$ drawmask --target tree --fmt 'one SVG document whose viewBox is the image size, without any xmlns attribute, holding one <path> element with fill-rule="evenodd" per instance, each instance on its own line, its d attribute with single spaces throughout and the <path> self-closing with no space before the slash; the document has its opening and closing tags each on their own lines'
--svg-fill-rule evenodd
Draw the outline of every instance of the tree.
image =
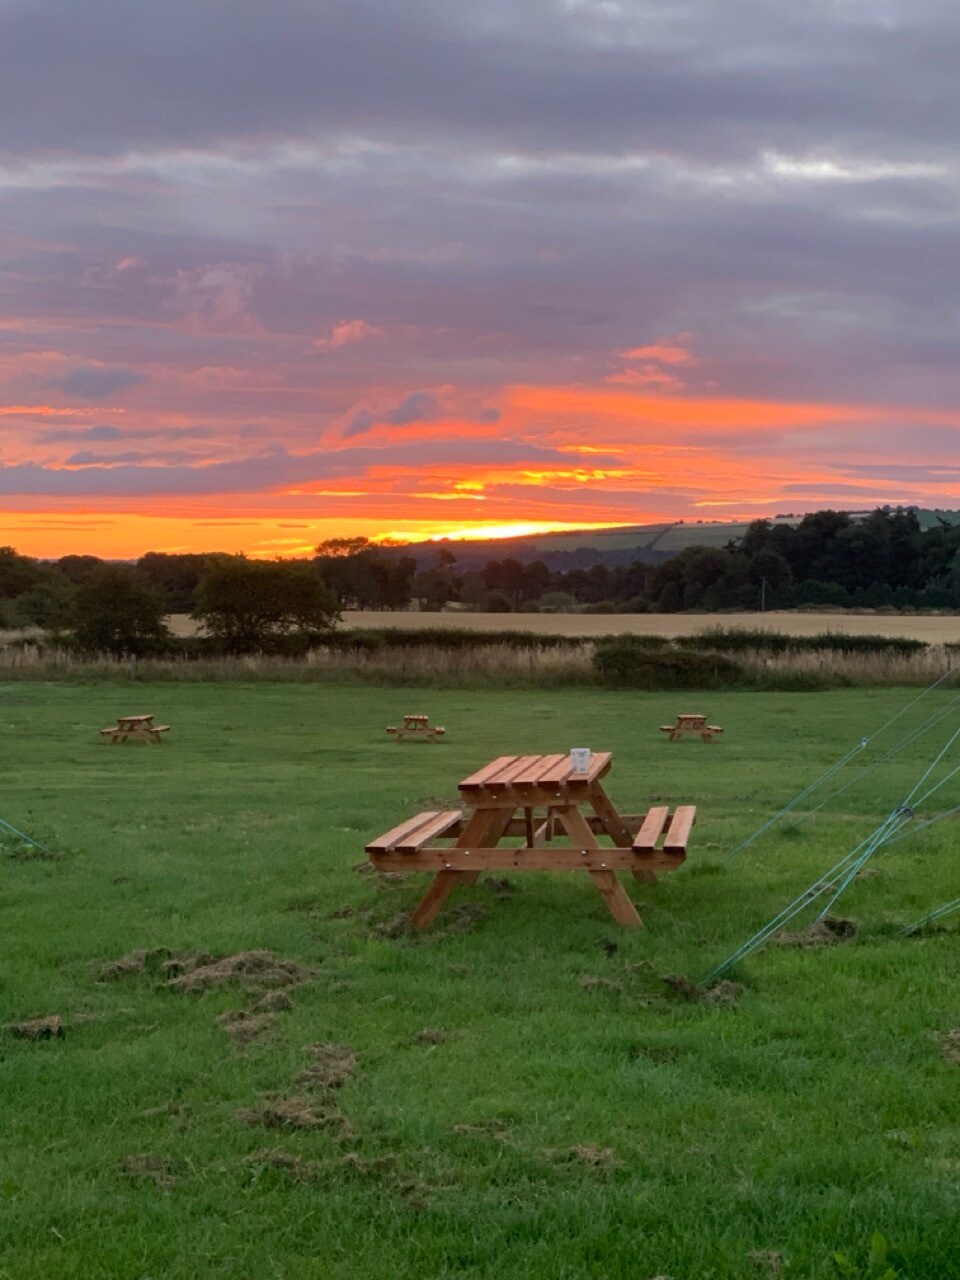
<svg viewBox="0 0 960 1280">
<path fill-rule="evenodd" d="M 0 599 L 14 599 L 35 585 L 41 576 L 39 564 L 34 559 L 18 554 L 13 547 L 3 545 L 0 549 Z"/>
<path fill-rule="evenodd" d="M 74 606 L 74 640 L 79 648 L 89 651 L 105 651 L 120 655 L 140 656 L 164 649 L 172 638 L 164 622 L 164 604 L 156 593 L 138 581 L 133 570 L 127 566 L 103 565 L 94 571 L 78 589 Z"/>
<path fill-rule="evenodd" d="M 250 652 L 277 647 L 281 638 L 294 636 L 303 643 L 317 639 L 332 629 L 340 618 L 339 608 L 335 597 L 323 581 L 312 563 L 300 561 L 251 561 L 242 556 L 210 557 L 196 592 L 193 615 L 207 632 L 228 652 Z"/>
<path fill-rule="evenodd" d="M 207 556 L 193 553 L 174 554 L 150 552 L 141 557 L 136 566 L 138 575 L 147 585 L 153 587 L 164 599 L 168 613 L 189 613 L 192 607 L 194 594 L 207 561 Z"/>
</svg>

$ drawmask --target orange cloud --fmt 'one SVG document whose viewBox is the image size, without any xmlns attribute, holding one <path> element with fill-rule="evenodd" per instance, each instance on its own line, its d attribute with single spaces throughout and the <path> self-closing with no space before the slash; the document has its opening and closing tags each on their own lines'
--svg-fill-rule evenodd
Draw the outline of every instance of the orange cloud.
<svg viewBox="0 0 960 1280">
<path fill-rule="evenodd" d="M 382 336 L 383 330 L 361 319 L 342 321 L 334 325 L 329 338 L 321 338 L 314 340 L 313 346 L 319 349 L 336 349 L 349 344 L 363 341 L 370 338 Z"/>
<path fill-rule="evenodd" d="M 622 350 L 618 353 L 623 359 L 634 360 L 646 360 L 668 365 L 695 364 L 696 360 L 688 348 L 677 343 L 659 343 Z"/>
</svg>

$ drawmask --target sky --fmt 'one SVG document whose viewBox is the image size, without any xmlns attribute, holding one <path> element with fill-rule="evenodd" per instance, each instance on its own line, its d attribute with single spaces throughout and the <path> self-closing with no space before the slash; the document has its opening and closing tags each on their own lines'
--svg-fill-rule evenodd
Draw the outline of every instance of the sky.
<svg viewBox="0 0 960 1280">
<path fill-rule="evenodd" d="M 304 555 L 327 536 L 401 537 L 755 516 L 889 502 L 960 508 L 960 75 L 960 5 L 948 0 L 383 0 L 0 0 L 0 542 L 38 556 L 240 549 L 253 556 Z"/>
</svg>

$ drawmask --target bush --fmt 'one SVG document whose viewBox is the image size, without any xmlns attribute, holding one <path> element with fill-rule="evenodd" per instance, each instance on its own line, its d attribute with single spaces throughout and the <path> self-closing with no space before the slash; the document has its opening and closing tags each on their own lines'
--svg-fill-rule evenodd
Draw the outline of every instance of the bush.
<svg viewBox="0 0 960 1280">
<path fill-rule="evenodd" d="M 734 685 L 744 680 L 744 671 L 739 664 L 719 654 L 690 651 L 677 651 L 667 648 L 661 640 L 659 646 L 648 643 L 661 638 L 624 635 L 601 641 L 596 645 L 593 657 L 594 670 L 606 681 L 613 684 L 652 690 L 704 687 L 721 687 Z"/>
<path fill-rule="evenodd" d="M 739 652 L 752 651 L 775 654 L 804 651 L 808 652 L 879 653 L 906 655 L 918 652 L 928 647 L 927 642 L 917 639 L 876 635 L 853 635 L 838 633 L 823 633 L 812 636 L 794 636 L 772 631 L 740 629 L 725 630 L 719 628 L 690 635 L 676 637 L 675 643 L 683 649 L 706 649 L 716 652 Z"/>
</svg>

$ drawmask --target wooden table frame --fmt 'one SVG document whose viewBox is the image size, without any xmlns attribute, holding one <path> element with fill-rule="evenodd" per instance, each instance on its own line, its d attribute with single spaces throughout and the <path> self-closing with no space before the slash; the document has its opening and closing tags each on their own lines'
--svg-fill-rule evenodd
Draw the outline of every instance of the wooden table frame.
<svg viewBox="0 0 960 1280">
<path fill-rule="evenodd" d="M 125 742 L 130 738 L 144 745 L 163 742 L 161 735 L 169 730 L 168 725 L 154 725 L 154 715 L 118 716 L 116 725 L 100 730 L 101 735 L 110 736 L 110 743 Z"/>
<path fill-rule="evenodd" d="M 415 928 L 428 927 L 456 886 L 474 884 L 483 871 L 532 870 L 585 871 L 597 886 L 617 923 L 638 928 L 643 923 L 615 873 L 628 869 L 641 883 L 656 882 L 656 872 L 673 870 L 685 860 L 686 846 L 695 818 L 694 806 L 680 806 L 672 815 L 666 806 L 656 806 L 643 815 L 621 815 L 605 793 L 601 781 L 612 767 L 611 753 L 596 753 L 585 773 L 574 773 L 568 755 L 500 757 L 459 784 L 466 810 L 429 811 L 408 820 L 366 846 L 371 863 L 379 869 L 394 871 L 434 871 L 434 879 L 411 917 Z M 513 836 L 526 837 L 521 847 L 500 846 L 500 839 Z M 553 837 L 562 831 L 569 837 L 570 845 L 552 846 Z M 600 838 L 611 838 L 614 847 L 601 845 Z M 453 845 L 437 845 L 438 839 L 453 839 Z"/>
</svg>

